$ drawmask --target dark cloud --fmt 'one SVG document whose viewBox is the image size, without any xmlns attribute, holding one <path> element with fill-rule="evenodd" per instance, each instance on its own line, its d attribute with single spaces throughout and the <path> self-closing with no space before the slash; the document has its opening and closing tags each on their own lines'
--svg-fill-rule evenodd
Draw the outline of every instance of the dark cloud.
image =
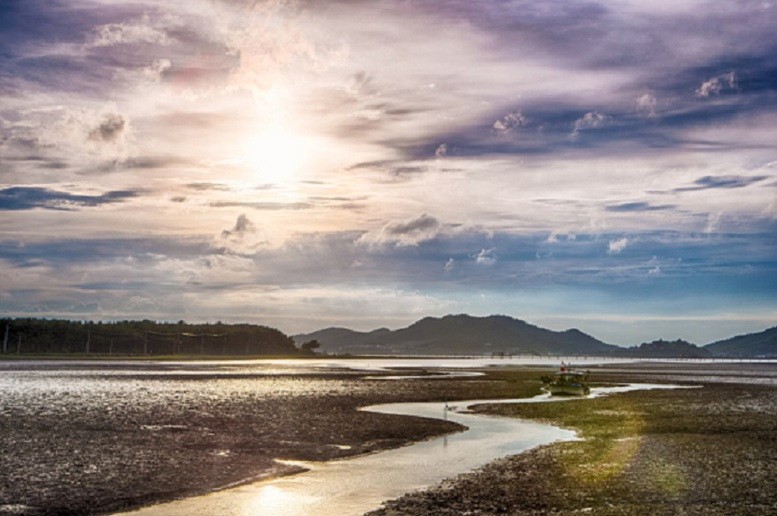
<svg viewBox="0 0 777 516">
<path fill-rule="evenodd" d="M 405 222 L 397 222 L 387 225 L 386 228 L 387 233 L 394 235 L 403 235 L 418 232 L 422 232 L 437 228 L 440 226 L 440 222 L 436 218 L 423 213 L 422 215 L 415 219 Z"/>
<path fill-rule="evenodd" d="M 404 246 L 415 246 L 422 242 L 436 238 L 444 228 L 439 220 L 426 214 L 423 214 L 418 217 L 409 220 L 388 222 L 382 227 L 376 230 L 367 232 L 360 236 L 357 242 L 361 244 L 374 245 L 378 245 L 393 244 L 399 247 Z"/>
<path fill-rule="evenodd" d="M 731 189 L 742 188 L 759 182 L 769 178 L 769 176 L 705 176 L 698 179 L 694 182 L 694 186 L 683 187 L 674 189 L 673 192 L 680 192 L 695 191 L 711 189 Z"/>
<path fill-rule="evenodd" d="M 228 185 L 222 183 L 204 182 L 199 182 L 195 183 L 189 183 L 185 185 L 188 188 L 198 191 L 229 191 L 230 189 Z"/>
<path fill-rule="evenodd" d="M 190 164 L 192 162 L 181 157 L 170 156 L 135 156 L 123 161 L 121 165 L 125 168 L 142 169 L 151 169 L 164 168 L 173 166 Z"/>
<path fill-rule="evenodd" d="M 108 204 L 115 204 L 140 195 L 143 190 L 126 190 L 110 191 L 100 195 L 80 195 L 38 187 L 13 187 L 0 190 L 0 211 L 9 211 L 28 210 L 38 208 L 53 210 L 74 210 L 86 207 L 96 207 Z"/>
<path fill-rule="evenodd" d="M 89 138 L 92 140 L 107 142 L 114 142 L 120 139 L 126 129 L 127 123 L 124 117 L 119 114 L 113 113 L 105 116 L 98 126 L 89 133 Z"/>
<path fill-rule="evenodd" d="M 226 229 L 222 231 L 221 236 L 224 239 L 239 241 L 243 239 L 248 234 L 256 233 L 256 227 L 248 218 L 244 213 L 238 216 L 235 226 L 230 229 Z"/>
<path fill-rule="evenodd" d="M 209 206 L 216 208 L 228 208 L 237 207 L 250 208 L 258 210 L 276 211 L 277 210 L 304 210 L 314 208 L 313 204 L 305 202 L 291 202 L 287 203 L 279 202 L 251 202 L 229 201 L 218 201 L 209 204 Z"/>
<path fill-rule="evenodd" d="M 671 205 L 655 205 L 645 202 L 639 201 L 641 202 L 630 202 L 607 206 L 605 210 L 612 212 L 638 212 L 661 211 L 674 209 L 677 206 Z"/>
<path fill-rule="evenodd" d="M 25 242 L 21 244 L 17 241 L 0 241 L 0 257 L 20 267 L 28 267 L 44 264 L 53 265 L 57 267 L 67 267 L 78 264 L 105 261 L 113 262 L 131 259 L 140 266 L 151 264 L 160 257 L 173 257 L 183 259 L 191 259 L 206 255 L 211 251 L 210 242 L 194 238 L 182 238 L 169 235 L 145 238 L 92 238 L 70 239 L 51 239 L 39 242 Z"/>
<path fill-rule="evenodd" d="M 400 160 L 383 160 L 379 161 L 374 161 L 358 163 L 348 168 L 349 171 L 357 171 L 364 170 L 381 172 L 400 180 L 405 179 L 414 175 L 426 173 L 427 169 L 425 166 L 415 164 Z M 428 158 L 431 154 L 427 154 L 423 158 Z"/>
</svg>

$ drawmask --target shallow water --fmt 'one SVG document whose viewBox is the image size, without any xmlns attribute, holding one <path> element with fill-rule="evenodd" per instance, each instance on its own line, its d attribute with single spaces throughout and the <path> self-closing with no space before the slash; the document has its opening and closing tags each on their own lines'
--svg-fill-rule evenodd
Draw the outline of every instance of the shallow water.
<svg viewBox="0 0 777 516">
<path fill-rule="evenodd" d="M 475 469 L 498 458 L 518 453 L 540 445 L 562 440 L 577 439 L 575 432 L 549 425 L 523 420 L 468 413 L 467 408 L 478 404 L 562 401 L 569 398 L 552 398 L 546 394 L 529 399 L 501 400 L 469 400 L 446 407 L 445 403 L 397 403 L 372 406 L 362 409 L 382 413 L 447 419 L 469 427 L 466 431 L 418 443 L 402 448 L 349 459 L 319 463 L 294 463 L 311 469 L 306 472 L 273 480 L 259 482 L 207 495 L 159 505 L 136 511 L 131 514 L 214 514 L 237 515 L 260 514 L 285 515 L 339 515 L 360 514 L 379 507 L 381 502 L 398 497 L 407 492 L 431 486 L 449 477 Z M 673 386 L 642 384 L 594 389 L 592 396 L 639 389 L 668 388 Z"/>
</svg>

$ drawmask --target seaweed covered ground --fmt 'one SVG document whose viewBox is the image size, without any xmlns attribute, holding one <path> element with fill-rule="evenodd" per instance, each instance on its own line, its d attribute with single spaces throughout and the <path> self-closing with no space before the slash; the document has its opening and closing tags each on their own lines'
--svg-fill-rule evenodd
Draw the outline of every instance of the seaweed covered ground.
<svg viewBox="0 0 777 516">
<path fill-rule="evenodd" d="M 411 494 L 385 504 L 375 515 L 456 514 L 721 514 L 777 514 L 777 364 L 637 364 L 596 369 L 594 377 L 604 382 L 670 382 L 700 386 L 688 389 L 635 391 L 601 398 L 576 400 L 563 403 L 484 405 L 475 408 L 479 412 L 540 420 L 577 430 L 585 440 L 548 445 L 520 455 L 498 460 L 477 471 L 454 478 L 432 489 Z"/>
<path fill-rule="evenodd" d="M 495 370 L 481 377 L 446 379 L 381 380 L 382 372 L 367 373 L 345 369 L 291 368 L 257 364 L 227 364 L 15 362 L 0 365 L 0 513 L 49 514 L 104 513 L 192 495 L 257 478 L 292 473 L 296 467 L 277 463 L 274 459 L 323 460 L 382 450 L 462 429 L 455 423 L 357 411 L 358 407 L 385 402 L 528 396 L 539 391 L 536 372 Z"/>
</svg>

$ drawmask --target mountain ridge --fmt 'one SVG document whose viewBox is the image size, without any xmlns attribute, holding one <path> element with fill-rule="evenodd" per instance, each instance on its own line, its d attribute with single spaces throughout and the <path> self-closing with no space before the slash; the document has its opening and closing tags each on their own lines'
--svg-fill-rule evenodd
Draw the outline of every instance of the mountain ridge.
<svg viewBox="0 0 777 516">
<path fill-rule="evenodd" d="M 735 358 L 750 357 L 765 358 L 773 358 L 777 357 L 777 326 L 759 332 L 740 335 L 711 343 L 704 347 L 714 355 Z"/>
<path fill-rule="evenodd" d="M 630 347 L 622 347 L 606 343 L 577 328 L 557 331 L 539 327 L 520 319 L 505 315 L 472 316 L 465 313 L 438 317 L 427 316 L 406 327 L 393 330 L 384 327 L 369 331 L 359 331 L 341 327 L 332 327 L 292 336 L 298 346 L 309 340 L 320 341 L 322 351 L 333 354 L 371 354 L 394 355 L 496 354 L 576 355 L 646 358 L 662 358 L 681 357 L 704 358 L 718 357 L 742 358 L 777 357 L 777 327 L 751 334 L 736 336 L 701 346 L 679 339 L 670 342 L 660 339 Z"/>
<path fill-rule="evenodd" d="M 407 327 L 395 330 L 381 329 L 363 332 L 341 328 L 328 328 L 305 334 L 296 335 L 292 337 L 298 344 L 314 339 L 322 343 L 322 350 L 330 353 L 371 354 L 408 354 L 412 355 L 505 353 L 522 354 L 612 354 L 619 348 L 601 341 L 577 329 L 554 331 L 538 327 L 522 320 L 503 315 L 477 317 L 463 314 L 439 317 L 425 317 Z"/>
</svg>

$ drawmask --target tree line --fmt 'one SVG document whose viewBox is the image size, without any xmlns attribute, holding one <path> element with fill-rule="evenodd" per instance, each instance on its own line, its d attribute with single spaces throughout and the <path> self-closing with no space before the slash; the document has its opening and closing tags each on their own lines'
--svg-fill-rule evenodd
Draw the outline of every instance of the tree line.
<svg viewBox="0 0 777 516">
<path fill-rule="evenodd" d="M 58 320 L 31 318 L 0 318 L 1 352 L 7 354 L 76 354 L 127 355 L 292 355 L 301 353 L 289 336 L 274 328 L 252 324 L 190 324 L 183 321 L 175 322 L 158 322 L 149 320 L 105 322 Z"/>
</svg>

